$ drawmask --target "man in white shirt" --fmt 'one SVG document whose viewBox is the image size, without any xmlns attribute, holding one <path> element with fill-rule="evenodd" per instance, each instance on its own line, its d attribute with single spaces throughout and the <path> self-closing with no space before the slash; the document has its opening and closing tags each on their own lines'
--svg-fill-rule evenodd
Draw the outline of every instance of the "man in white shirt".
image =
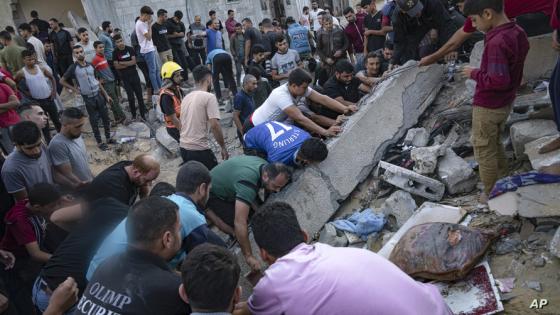
<svg viewBox="0 0 560 315">
<path fill-rule="evenodd" d="M 329 119 L 323 116 L 317 115 L 301 104 L 305 102 L 304 97 L 335 112 L 342 114 L 350 114 L 358 110 L 356 106 L 346 106 L 327 96 L 319 93 L 308 87 L 312 79 L 306 71 L 297 67 L 290 73 L 287 83 L 275 89 L 261 106 L 257 108 L 250 118 L 246 120 L 244 127 L 244 133 L 248 132 L 251 128 L 269 121 L 276 121 L 283 122 L 289 119 L 310 132 L 325 137 L 332 137 L 338 134 L 342 130 L 340 126 L 337 126 L 333 120 L 328 124 L 318 119 L 314 119 L 316 116 Z M 320 125 L 329 125 L 328 130 L 320 126 Z M 307 116 L 301 111 L 304 110 Z"/>
<path fill-rule="evenodd" d="M 315 33 L 316 32 L 321 28 L 320 20 L 318 18 L 318 14 L 323 11 L 322 9 L 318 8 L 318 4 L 317 1 L 312 1 L 311 4 L 312 5 L 312 9 L 309 13 L 310 24 L 312 25 L 312 29 Z"/>
<path fill-rule="evenodd" d="M 152 27 L 151 29 L 153 10 L 148 6 L 143 6 L 140 11 L 140 17 L 136 23 L 135 30 L 140 47 L 140 52 L 148 67 L 149 76 L 155 96 L 158 93 L 162 85 L 161 77 L 158 74 L 157 56 L 155 47 L 152 40 Z"/>
<path fill-rule="evenodd" d="M 37 38 L 32 34 L 31 26 L 27 23 L 21 23 L 18 28 L 20 35 L 27 43 L 32 45 L 35 51 L 37 58 L 37 62 L 42 66 L 47 66 L 45 52 L 43 43 Z"/>
</svg>

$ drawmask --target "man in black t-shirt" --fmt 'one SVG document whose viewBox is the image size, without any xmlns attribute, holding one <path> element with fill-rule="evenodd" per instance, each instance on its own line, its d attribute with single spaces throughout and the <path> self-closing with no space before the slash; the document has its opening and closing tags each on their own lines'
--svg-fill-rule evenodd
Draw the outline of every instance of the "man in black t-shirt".
<svg viewBox="0 0 560 315">
<path fill-rule="evenodd" d="M 33 297 L 34 303 L 43 313 L 49 304 L 50 292 L 54 291 L 57 287 L 69 277 L 71 277 L 76 281 L 80 296 L 87 285 L 87 281 L 85 277 L 89 263 L 95 252 L 103 240 L 127 215 L 129 206 L 122 203 L 113 198 L 102 198 L 92 203 L 91 209 L 79 224 L 66 238 L 58 247 L 49 260 L 43 267 L 34 285 Z"/>
<path fill-rule="evenodd" d="M 85 200 L 91 202 L 104 197 L 112 197 L 126 205 L 133 205 L 137 197 L 143 198 L 147 196 L 152 182 L 159 176 L 160 168 L 159 162 L 152 156 L 145 154 L 141 154 L 132 161 L 122 161 L 115 164 L 106 169 L 96 176 L 89 186 L 85 187 Z"/>
<path fill-rule="evenodd" d="M 386 33 L 382 29 L 382 20 L 383 16 L 382 12 L 377 10 L 376 5 L 376 1 L 370 0 L 362 0 L 361 5 L 368 13 L 364 19 L 364 24 L 365 30 L 364 35 L 366 39 L 364 47 L 366 47 L 367 53 L 376 51 L 383 48 L 385 41 L 385 37 Z"/>
<path fill-rule="evenodd" d="M 168 33 L 167 34 L 168 39 L 171 46 L 172 51 L 173 55 L 173 61 L 177 62 L 184 70 L 183 74 L 186 81 L 187 77 L 187 69 L 193 69 L 194 67 L 193 63 L 188 54 L 185 43 L 184 39 L 186 34 L 186 28 L 181 20 L 183 17 L 183 13 L 179 10 L 177 10 L 172 17 L 168 19 L 166 24 Z"/>
<path fill-rule="evenodd" d="M 31 25 L 35 25 L 39 31 L 36 37 L 42 41 L 43 42 L 45 42 L 47 38 L 48 40 L 49 34 L 49 30 L 50 26 L 48 22 L 44 20 L 40 19 L 37 11 L 34 10 L 30 12 L 32 19 L 29 23 Z"/>
<path fill-rule="evenodd" d="M 182 315 L 189 313 L 188 305 L 181 300 L 178 289 L 181 283 L 180 277 L 166 264 L 179 252 L 182 243 L 178 207 L 174 202 L 166 198 L 153 196 L 139 202 L 131 208 L 127 217 L 127 237 L 129 246 L 126 252 L 107 259 L 97 268 L 76 307 L 75 314 L 91 314 L 93 309 L 98 314 L 151 314 Z"/>
<path fill-rule="evenodd" d="M 69 32 L 65 30 L 60 27 L 57 19 L 51 18 L 49 21 L 50 27 L 53 29 L 49 35 L 49 39 L 53 44 L 54 55 L 56 56 L 56 64 L 58 68 L 53 70 L 57 70 L 60 76 L 64 75 L 69 66 L 73 63 L 72 53 L 72 49 L 74 42 L 74 40 Z"/>
<path fill-rule="evenodd" d="M 136 54 L 133 48 L 125 45 L 124 40 L 120 34 L 113 36 L 116 46 L 113 52 L 113 63 L 119 74 L 126 92 L 133 120 L 137 118 L 135 102 L 135 95 L 138 103 L 141 118 L 146 121 L 146 108 L 144 104 L 141 82 L 136 69 Z"/>
<path fill-rule="evenodd" d="M 362 96 L 359 87 L 361 83 L 359 79 L 355 78 L 353 74 L 354 68 L 350 62 L 345 59 L 343 60 L 339 60 L 335 65 L 335 75 L 330 78 L 323 86 L 326 95 L 334 99 L 347 106 L 356 105 Z"/>
<path fill-rule="evenodd" d="M 245 54 L 245 58 L 244 63 L 247 67 L 251 55 L 252 57 L 252 52 L 251 48 L 257 44 L 262 44 L 262 37 L 261 33 L 258 29 L 254 28 L 251 19 L 247 18 L 242 20 L 243 27 L 245 31 L 245 48 L 244 50 Z"/>
<path fill-rule="evenodd" d="M 170 44 L 167 37 L 168 32 L 166 23 L 167 17 L 167 11 L 163 9 L 159 9 L 157 12 L 157 18 L 156 22 L 152 26 L 152 37 L 153 43 L 156 47 L 162 65 L 163 64 L 168 61 L 173 61 L 173 56 Z"/>
</svg>

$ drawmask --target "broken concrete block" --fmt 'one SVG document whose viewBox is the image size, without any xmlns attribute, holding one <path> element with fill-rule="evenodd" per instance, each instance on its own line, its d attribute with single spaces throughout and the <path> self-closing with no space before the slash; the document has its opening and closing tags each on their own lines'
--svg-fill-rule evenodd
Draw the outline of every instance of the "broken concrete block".
<svg viewBox="0 0 560 315">
<path fill-rule="evenodd" d="M 527 56 L 525 60 L 523 76 L 526 81 L 533 81 L 544 77 L 549 78 L 552 71 L 556 63 L 557 55 L 553 49 L 550 49 L 551 37 L 551 33 L 548 34 L 529 37 L 530 48 Z M 481 58 L 484 47 L 484 42 L 480 41 L 475 44 L 470 56 L 470 65 L 477 68 L 480 67 Z"/>
<path fill-rule="evenodd" d="M 415 200 L 412 197 L 410 193 L 400 190 L 398 190 L 389 196 L 385 201 L 381 207 L 381 210 L 386 217 L 387 217 L 389 222 L 391 222 L 391 216 L 395 218 L 396 228 L 400 228 L 413 214 L 417 207 Z"/>
<path fill-rule="evenodd" d="M 333 224 L 327 223 L 324 227 L 320 234 L 318 242 L 328 244 L 334 247 L 344 247 L 348 245 L 348 240 L 344 232 L 340 232 L 340 236 Z"/>
<path fill-rule="evenodd" d="M 513 112 L 524 112 L 528 111 L 532 109 L 537 109 L 551 106 L 551 101 L 547 91 L 538 92 L 519 96 L 515 100 L 513 106 Z"/>
<path fill-rule="evenodd" d="M 525 155 L 525 145 L 528 143 L 546 136 L 558 134 L 555 122 L 550 120 L 535 119 L 537 120 L 530 120 L 518 122 L 512 125 L 510 129 L 510 136 L 515 154 L 517 159 L 527 159 L 527 155 Z"/>
<path fill-rule="evenodd" d="M 134 122 L 128 125 L 122 125 L 117 128 L 115 135 L 115 137 L 117 140 L 121 138 L 132 137 L 140 138 L 149 139 L 151 134 L 150 129 L 145 123 L 141 122 Z"/>
<path fill-rule="evenodd" d="M 337 137 L 328 140 L 329 157 L 316 166 L 306 168 L 295 173 L 292 182 L 279 193 L 269 199 L 288 202 L 295 208 L 302 228 L 312 234 L 317 233 L 336 211 L 341 201 L 347 198 L 359 183 L 365 180 L 384 155 L 387 149 L 402 139 L 408 130 L 417 124 L 420 116 L 432 103 L 441 88 L 444 67 L 437 65 L 426 67 L 418 67 L 414 61 L 410 61 L 376 87 L 373 91 L 359 102 L 359 111 L 352 115 L 344 125 L 344 131 Z"/>
<path fill-rule="evenodd" d="M 438 167 L 438 175 L 439 177 L 445 185 L 448 193 L 452 195 L 460 193 L 464 193 L 471 192 L 476 186 L 478 180 L 476 175 L 470 166 L 469 163 L 460 157 L 451 149 L 447 149 L 444 157 L 440 159 Z"/>
<path fill-rule="evenodd" d="M 381 249 L 378 254 L 386 258 L 389 257 L 393 249 L 400 239 L 411 227 L 425 223 L 436 222 L 459 223 L 466 213 L 465 209 L 428 202 L 424 202 L 406 222 L 390 239 Z"/>
<path fill-rule="evenodd" d="M 417 147 L 424 147 L 428 144 L 429 140 L 429 136 L 430 136 L 426 129 L 422 127 L 423 128 L 413 128 L 409 129 L 405 137 L 404 142 L 405 145 L 411 145 Z"/>
<path fill-rule="evenodd" d="M 551 253 L 552 254 L 557 257 L 560 258 L 560 228 L 558 228 L 555 233 L 549 244 L 549 249 Z"/>
<path fill-rule="evenodd" d="M 415 162 L 414 167 L 414 171 L 420 174 L 426 175 L 434 173 L 437 166 L 438 158 L 439 157 L 445 154 L 445 148 L 440 145 L 435 145 L 437 146 L 414 148 L 411 152 L 411 159 Z"/>
<path fill-rule="evenodd" d="M 416 173 L 407 169 L 382 161 L 381 161 L 378 166 L 386 171 L 382 176 L 385 181 L 406 191 L 423 197 L 428 199 L 437 201 L 441 200 L 445 191 L 445 187 L 444 184 L 436 180 Z"/>
<path fill-rule="evenodd" d="M 165 126 L 161 126 L 156 132 L 156 138 L 157 142 L 161 145 L 167 150 L 172 153 L 177 153 L 179 150 L 179 146 L 178 142 L 169 135 L 167 131 Z"/>
<path fill-rule="evenodd" d="M 495 211 L 502 215 L 513 216 L 517 214 L 523 217 L 530 218 L 556 216 L 560 216 L 560 194 L 557 193 L 560 191 L 560 183 L 543 184 L 520 187 L 515 191 L 506 193 L 489 200 L 488 204 L 491 210 Z"/>
<path fill-rule="evenodd" d="M 525 146 L 525 152 L 528 156 L 531 163 L 533 169 L 537 170 L 545 166 L 549 166 L 560 162 L 560 149 L 558 150 L 543 154 L 541 154 L 538 152 L 540 148 L 559 137 L 556 135 L 541 138 L 528 143 Z"/>
</svg>

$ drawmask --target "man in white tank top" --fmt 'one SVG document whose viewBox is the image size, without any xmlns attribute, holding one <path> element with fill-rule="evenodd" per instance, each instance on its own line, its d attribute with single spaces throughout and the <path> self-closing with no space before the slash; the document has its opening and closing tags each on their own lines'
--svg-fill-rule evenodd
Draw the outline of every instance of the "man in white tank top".
<svg viewBox="0 0 560 315">
<path fill-rule="evenodd" d="M 22 52 L 24 67 L 16 73 L 15 80 L 19 82 L 24 79 L 29 92 L 23 92 L 26 97 L 38 103 L 41 108 L 47 113 L 55 126 L 56 130 L 59 131 L 61 126 L 57 107 L 54 100 L 56 96 L 56 82 L 54 77 L 51 72 L 47 68 L 37 65 L 36 54 L 32 51 L 26 50 Z"/>
</svg>

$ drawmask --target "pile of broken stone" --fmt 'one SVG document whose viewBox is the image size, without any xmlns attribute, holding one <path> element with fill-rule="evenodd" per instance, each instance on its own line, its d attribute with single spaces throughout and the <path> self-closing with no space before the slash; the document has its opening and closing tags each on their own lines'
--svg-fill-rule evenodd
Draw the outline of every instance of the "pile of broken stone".
<svg viewBox="0 0 560 315">
<path fill-rule="evenodd" d="M 492 229 L 500 236 L 481 261 L 486 262 L 490 256 L 521 253 L 530 267 L 539 268 L 560 257 L 560 183 L 539 184 L 520 187 L 490 200 L 489 205 L 478 204 L 479 181 L 476 170 L 477 166 L 469 139 L 472 108 L 472 87 L 469 82 L 460 81 L 450 84 L 446 83 L 431 106 L 420 117 L 418 125 L 407 130 L 405 136 L 388 148 L 372 174 L 367 188 L 369 199 L 360 203 L 365 209 L 356 209 L 351 213 L 339 210 L 317 235 L 316 240 L 336 246 L 348 246 L 368 249 L 388 258 L 401 237 L 412 227 L 423 223 L 444 222 Z M 543 82 L 528 82 L 524 90 L 529 92 L 519 96 L 516 100 L 506 126 L 506 137 L 503 141 L 510 164 L 510 174 L 521 174 L 560 162 L 560 150 L 544 154 L 538 154 L 538 149 L 559 135 L 552 117 L 550 98 L 546 90 L 542 90 Z M 344 220 L 356 212 L 371 211 L 384 217 L 386 224 L 380 229 L 367 236 L 357 235 L 347 230 L 337 229 L 337 220 Z M 499 279 L 492 279 L 492 283 L 499 288 L 498 300 L 506 301 L 512 298 L 511 291 L 517 273 L 515 263 L 522 264 L 514 258 L 508 270 L 512 276 Z M 528 280 L 518 285 L 540 292 L 544 291 L 540 281 Z"/>
</svg>

